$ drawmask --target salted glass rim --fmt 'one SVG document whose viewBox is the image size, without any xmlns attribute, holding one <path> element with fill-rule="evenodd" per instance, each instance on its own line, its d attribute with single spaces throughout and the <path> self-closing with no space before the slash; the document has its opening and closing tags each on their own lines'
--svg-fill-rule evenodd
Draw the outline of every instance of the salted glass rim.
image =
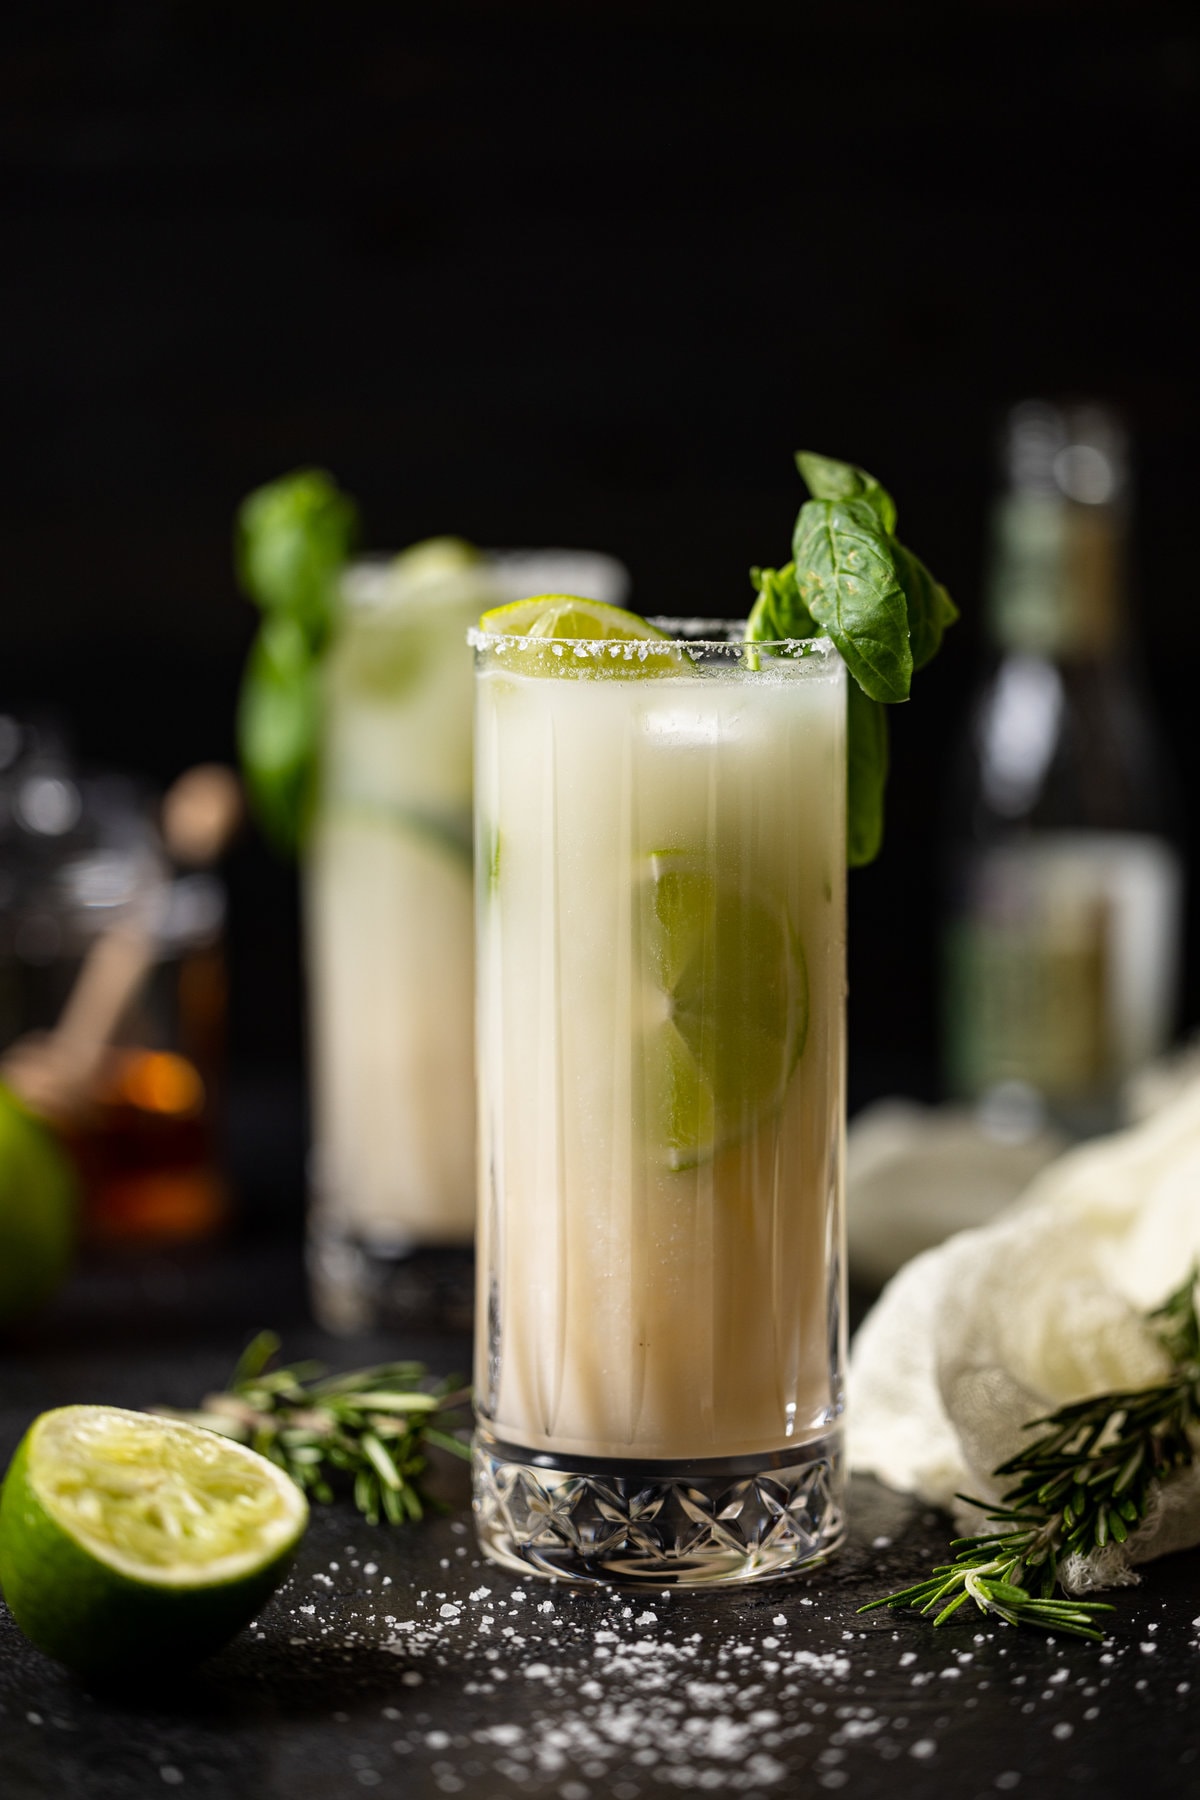
<svg viewBox="0 0 1200 1800">
<path fill-rule="evenodd" d="M 835 644 L 828 636 L 751 640 L 744 636 L 748 620 L 723 620 L 711 618 L 682 619 L 652 615 L 644 622 L 669 634 L 664 638 L 545 637 L 531 639 L 528 634 L 487 631 L 476 625 L 467 628 L 467 643 L 477 651 L 502 647 L 559 646 L 564 650 L 575 650 L 589 656 L 626 650 L 630 653 L 641 651 L 643 655 L 664 654 L 668 651 L 710 651 L 739 657 L 746 652 L 797 651 L 826 660 L 841 660 Z M 720 632 L 720 636 L 705 634 Z"/>
</svg>

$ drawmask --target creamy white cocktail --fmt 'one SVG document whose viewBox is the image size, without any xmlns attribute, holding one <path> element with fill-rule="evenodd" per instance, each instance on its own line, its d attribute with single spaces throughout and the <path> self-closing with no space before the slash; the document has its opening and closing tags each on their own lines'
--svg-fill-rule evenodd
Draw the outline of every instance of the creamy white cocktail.
<svg viewBox="0 0 1200 1800">
<path fill-rule="evenodd" d="M 471 1244 L 475 1214 L 474 979 L 472 896 L 472 671 L 463 636 L 482 608 L 549 581 L 571 579 L 593 588 L 599 598 L 619 598 L 625 581 L 621 566 L 598 554 L 547 552 L 481 554 L 440 539 L 399 556 L 356 563 L 343 575 L 337 628 L 323 663 L 318 796 L 305 850 L 305 897 L 314 1127 L 309 1259 L 314 1300 L 323 1323 L 344 1330 L 426 1309 L 422 1280 L 411 1279 L 414 1250 Z"/>
<path fill-rule="evenodd" d="M 476 1473 L 481 1539 L 493 1555 L 560 1573 L 684 1579 L 749 1579 L 819 1554 L 840 1532 L 838 1501 L 845 882 L 845 668 L 828 640 L 786 646 L 563 639 L 562 608 L 552 637 L 477 635 L 477 850 L 481 1131 Z M 736 1488 L 738 1525 L 717 1518 Z"/>
</svg>

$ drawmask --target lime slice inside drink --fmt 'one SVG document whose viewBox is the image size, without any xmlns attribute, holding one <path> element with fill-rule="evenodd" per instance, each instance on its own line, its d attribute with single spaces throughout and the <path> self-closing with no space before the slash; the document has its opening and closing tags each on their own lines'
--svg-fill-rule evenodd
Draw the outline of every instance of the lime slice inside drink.
<svg viewBox="0 0 1200 1800">
<path fill-rule="evenodd" d="M 804 952 L 782 905 L 714 871 L 711 862 L 679 853 L 655 854 L 636 896 L 645 984 L 645 1021 L 639 1044 L 644 1133 L 647 1143 L 659 1147 L 671 1169 L 690 1168 L 708 1160 L 722 1147 L 745 1138 L 780 1102 L 803 1048 L 808 1026 L 808 984 Z"/>
<path fill-rule="evenodd" d="M 83 1672 L 118 1676 L 138 1669 L 163 1671 L 205 1656 L 246 1624 L 281 1579 L 308 1521 L 304 1495 L 280 1468 L 243 1445 L 189 1424 L 105 1406 L 76 1405 L 41 1414 L 21 1441 L 0 1492 L 0 1584 L 17 1625 L 46 1653 Z"/>
</svg>

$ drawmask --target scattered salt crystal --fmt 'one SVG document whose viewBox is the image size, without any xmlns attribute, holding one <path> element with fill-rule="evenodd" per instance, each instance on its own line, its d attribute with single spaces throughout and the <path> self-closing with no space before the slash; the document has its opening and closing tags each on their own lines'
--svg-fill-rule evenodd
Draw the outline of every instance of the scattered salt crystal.
<svg viewBox="0 0 1200 1800">
<path fill-rule="evenodd" d="M 1065 1740 L 1070 1738 L 1073 1734 L 1073 1724 L 1063 1721 L 1055 1724 L 1052 1729 L 1052 1735 L 1059 1740 Z"/>
<path fill-rule="evenodd" d="M 786 1626 L 787 1622 L 786 1616 L 782 1614 L 776 1614 L 772 1620 L 772 1625 L 776 1627 L 782 1627 Z"/>
<path fill-rule="evenodd" d="M 910 1747 L 909 1754 L 920 1760 L 927 1760 L 936 1754 L 936 1745 L 932 1739 L 919 1739 Z"/>
<path fill-rule="evenodd" d="M 447 1602 L 439 1608 L 439 1616 L 451 1620 L 457 1620 L 460 1615 L 460 1607 L 456 1604 Z"/>
<path fill-rule="evenodd" d="M 469 1598 L 472 1602 L 479 1602 L 490 1596 L 491 1588 L 481 1586 L 470 1593 Z"/>
<path fill-rule="evenodd" d="M 373 1562 L 367 1562 L 363 1567 L 363 1573 L 369 1576 L 378 1572 L 378 1565 Z"/>
<path fill-rule="evenodd" d="M 637 1616 L 636 1623 L 639 1627 L 647 1627 L 657 1623 L 657 1614 L 651 1610 L 646 1610 Z"/>
</svg>

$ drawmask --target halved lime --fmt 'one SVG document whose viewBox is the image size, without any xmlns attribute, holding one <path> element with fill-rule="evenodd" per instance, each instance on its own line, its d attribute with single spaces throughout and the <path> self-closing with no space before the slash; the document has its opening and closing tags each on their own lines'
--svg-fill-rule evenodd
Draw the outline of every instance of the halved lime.
<svg viewBox="0 0 1200 1800">
<path fill-rule="evenodd" d="M 74 1405 L 47 1412 L 34 1421 L 15 1453 L 0 1493 L 0 1585 L 15 1621 L 40 1649 L 81 1672 L 114 1676 L 154 1667 L 161 1672 L 207 1655 L 247 1623 L 283 1577 L 308 1520 L 307 1500 L 283 1470 L 245 1446 L 187 1423 L 106 1406 Z"/>
<path fill-rule="evenodd" d="M 573 640 L 609 645 L 611 652 L 588 654 L 584 662 L 586 674 L 697 673 L 691 657 L 677 649 L 657 650 L 649 646 L 671 644 L 670 636 L 634 613 L 603 602 L 573 595 L 545 594 L 513 602 L 482 614 L 479 629 L 491 635 L 527 638 L 528 649 L 521 664 L 534 672 L 562 673 L 562 644 Z"/>
<path fill-rule="evenodd" d="M 762 1118 L 777 1108 L 805 1044 L 809 1012 L 807 971 L 803 950 L 781 902 L 714 871 L 713 861 L 669 851 L 654 855 L 636 897 L 647 1002 L 639 1049 L 644 1135 L 673 1169 L 689 1168 L 709 1159 L 720 1148 L 748 1136 Z"/>
</svg>

